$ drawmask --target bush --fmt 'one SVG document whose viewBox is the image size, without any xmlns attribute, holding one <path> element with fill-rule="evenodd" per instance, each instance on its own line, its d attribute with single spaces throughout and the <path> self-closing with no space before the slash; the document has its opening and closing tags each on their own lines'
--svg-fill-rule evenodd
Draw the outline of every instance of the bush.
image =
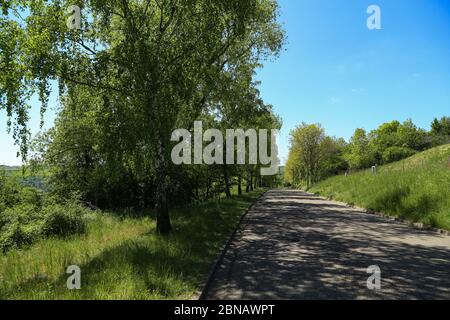
<svg viewBox="0 0 450 320">
<path fill-rule="evenodd" d="M 417 153 L 413 150 L 405 147 L 401 147 L 393 146 L 395 147 L 390 147 L 383 151 L 382 155 L 382 159 L 385 164 L 390 163 L 404 159 L 409 157 Z"/>
<path fill-rule="evenodd" d="M 9 207 L 13 206 L 19 202 L 20 194 L 20 184 L 16 178 L 6 176 L 5 173 L 0 172 L 0 212 Z"/>
<path fill-rule="evenodd" d="M 72 204 L 61 205 L 57 204 L 47 206 L 43 211 L 44 219 L 43 217 L 42 235 L 47 236 L 57 236 L 64 237 L 76 234 L 80 234 L 85 232 L 85 221 L 82 217 L 86 214 L 86 209 L 77 204 L 72 203 Z"/>
<path fill-rule="evenodd" d="M 80 234 L 85 232 L 86 227 L 85 214 L 89 211 L 76 201 L 70 201 L 64 204 L 51 202 L 41 207 L 29 204 L 21 204 L 7 209 L 0 213 L 0 250 L 5 252 L 11 249 L 18 248 L 32 244 L 40 238 L 44 238 L 53 236 L 60 237 L 67 237 L 76 234 Z"/>
<path fill-rule="evenodd" d="M 31 229 L 27 230 L 21 225 L 18 223 L 11 223 L 7 227 L 3 229 L 0 235 L 0 248 L 2 252 L 5 252 L 12 249 L 21 247 L 32 244 L 36 240 L 36 235 L 28 231 L 32 231 Z"/>
<path fill-rule="evenodd" d="M 35 206 L 27 204 L 20 204 L 14 206 L 10 208 L 5 209 L 0 215 L 0 229 L 5 226 L 16 223 L 20 225 L 27 225 L 35 222 L 41 219 L 37 211 Z"/>
<path fill-rule="evenodd" d="M 34 206 L 41 207 L 43 203 L 43 191 L 32 187 L 23 187 L 20 193 L 20 203 L 32 205 Z"/>
<path fill-rule="evenodd" d="M 33 243 L 40 235 L 41 226 L 39 214 L 36 211 L 34 206 L 25 204 L 21 205 L 17 205 L 4 211 L 0 215 L 0 249 L 4 252 L 14 248 L 19 248 Z"/>
<path fill-rule="evenodd" d="M 69 196 L 71 199 L 63 203 L 59 199 L 52 196 L 41 189 L 22 185 L 17 178 L 8 176 L 0 173 L 0 251 L 4 252 L 16 248 L 20 248 L 31 244 L 41 238 L 54 236 L 59 237 L 65 237 L 84 232 L 86 227 L 85 215 L 88 211 L 84 206 L 79 203 L 77 195 Z"/>
</svg>

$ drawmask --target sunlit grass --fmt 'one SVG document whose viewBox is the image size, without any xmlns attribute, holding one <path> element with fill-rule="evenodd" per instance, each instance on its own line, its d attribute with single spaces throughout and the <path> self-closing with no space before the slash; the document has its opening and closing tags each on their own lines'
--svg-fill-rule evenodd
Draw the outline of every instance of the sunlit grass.
<svg viewBox="0 0 450 320">
<path fill-rule="evenodd" d="M 259 190 L 230 200 L 212 201 L 199 205 L 188 206 L 172 210 L 174 233 L 167 237 L 158 236 L 154 233 L 155 223 L 150 210 L 136 216 L 123 217 L 113 213 L 97 213 L 91 215 L 86 235 L 64 239 L 51 239 L 43 240 L 26 249 L 12 251 L 0 256 L 0 299 L 177 299 L 190 298 L 207 272 L 219 249 L 236 225 L 244 211 L 263 192 Z M 67 290 L 66 283 L 68 276 L 65 272 L 69 265 L 78 265 L 81 269 L 81 290 Z"/>
<path fill-rule="evenodd" d="M 450 145 L 445 145 L 416 155 L 408 159 L 378 168 L 378 175 L 373 175 L 370 170 L 356 173 L 348 176 L 336 176 L 319 183 L 310 190 L 312 192 L 335 199 L 416 222 L 421 222 L 431 226 L 450 230 Z"/>
</svg>

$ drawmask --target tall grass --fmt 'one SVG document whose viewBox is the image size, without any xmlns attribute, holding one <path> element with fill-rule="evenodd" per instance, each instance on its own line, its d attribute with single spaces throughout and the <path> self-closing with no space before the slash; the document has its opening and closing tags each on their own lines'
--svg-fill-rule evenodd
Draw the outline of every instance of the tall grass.
<svg viewBox="0 0 450 320">
<path fill-rule="evenodd" d="M 310 190 L 312 192 L 338 200 L 395 216 L 415 222 L 421 222 L 430 226 L 450 230 L 450 145 L 444 145 L 416 155 L 405 160 L 380 167 L 376 176 L 368 170 L 352 174 L 348 176 L 336 176 L 319 183 Z"/>
<path fill-rule="evenodd" d="M 84 235 L 74 236 L 68 239 L 49 239 L 40 241 L 28 249 L 14 250 L 0 256 L 0 299 L 174 299 L 191 298 L 200 281 L 204 277 L 224 240 L 228 237 L 248 205 L 262 194 L 260 190 L 230 200 L 212 201 L 199 205 L 194 205 L 176 209 L 172 213 L 175 232 L 166 238 L 154 234 L 155 222 L 148 211 L 130 214 L 125 217 L 116 213 L 94 213 L 89 217 L 88 230 Z M 78 265 L 81 269 L 81 290 L 68 290 L 66 284 L 68 276 L 65 272 L 69 265 Z"/>
</svg>

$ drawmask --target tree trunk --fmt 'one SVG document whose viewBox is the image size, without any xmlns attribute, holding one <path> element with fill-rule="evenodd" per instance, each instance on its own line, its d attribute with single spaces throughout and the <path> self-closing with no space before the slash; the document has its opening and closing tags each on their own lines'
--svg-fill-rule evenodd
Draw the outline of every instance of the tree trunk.
<svg viewBox="0 0 450 320">
<path fill-rule="evenodd" d="M 227 198 L 231 198 L 231 194 L 230 187 L 229 177 L 227 167 L 225 164 L 223 167 L 224 176 L 225 188 L 226 196 Z"/>
<path fill-rule="evenodd" d="M 250 170 L 247 170 L 246 177 L 246 193 L 249 193 L 250 191 Z"/>
<path fill-rule="evenodd" d="M 240 174 L 238 177 L 238 195 L 242 195 L 242 178 Z"/>
<path fill-rule="evenodd" d="M 206 190 L 206 200 L 209 199 L 210 195 L 211 184 L 211 180 L 209 176 L 208 175 Z"/>
<path fill-rule="evenodd" d="M 253 172 L 250 172 L 250 190 L 252 191 L 254 190 L 253 183 Z"/>
<path fill-rule="evenodd" d="M 199 180 L 197 175 L 195 185 L 195 196 L 196 200 L 199 200 Z"/>
<path fill-rule="evenodd" d="M 172 230 L 169 213 L 167 199 L 167 170 L 165 160 L 164 148 L 163 141 L 158 137 L 158 147 L 156 159 L 156 229 L 158 234 L 166 235 L 170 233 Z"/>
</svg>

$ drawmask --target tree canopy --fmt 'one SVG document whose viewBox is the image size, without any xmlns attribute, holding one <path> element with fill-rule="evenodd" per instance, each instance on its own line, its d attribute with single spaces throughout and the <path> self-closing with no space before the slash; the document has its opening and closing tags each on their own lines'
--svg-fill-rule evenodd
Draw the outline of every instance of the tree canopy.
<svg viewBox="0 0 450 320">
<path fill-rule="evenodd" d="M 382 124 L 377 128 L 368 132 L 362 128 L 356 128 L 348 143 L 343 139 L 337 139 L 326 135 L 324 130 L 320 124 L 310 125 L 304 123 L 291 132 L 291 146 L 285 172 L 285 180 L 290 184 L 302 186 L 309 188 L 314 183 L 329 176 L 351 171 L 369 168 L 375 165 L 380 165 L 398 161 L 435 146 L 449 142 L 449 136 L 446 131 L 448 116 L 440 120 L 435 119 L 431 125 L 431 132 L 417 127 L 410 118 L 402 123 L 397 120 Z"/>
<path fill-rule="evenodd" d="M 242 114 L 250 113 L 248 96 L 254 91 L 253 74 L 262 59 L 279 54 L 285 36 L 277 21 L 278 9 L 276 1 L 270 0 L 229 1 L 215 0 L 117 0 L 37 1 L 5 0 L 1 2 L 2 14 L 0 18 L 0 106 L 7 111 L 9 124 L 25 158 L 28 152 L 29 131 L 27 127 L 30 97 L 39 95 L 42 114 L 47 108 L 53 80 L 59 84 L 59 94 L 65 110 L 62 118 L 71 119 L 78 113 L 84 121 L 78 121 L 73 130 L 84 130 L 89 139 L 77 138 L 87 144 L 93 139 L 101 139 L 90 145 L 98 145 L 104 156 L 96 160 L 87 147 L 83 149 L 89 160 L 84 163 L 85 167 L 95 166 L 126 167 L 119 172 L 128 172 L 135 176 L 137 172 L 154 177 L 157 214 L 157 228 L 160 233 L 169 233 L 171 228 L 168 212 L 167 196 L 169 180 L 170 133 L 177 125 L 191 122 L 219 105 L 227 106 L 226 115 L 232 118 L 233 107 Z M 70 16 L 67 10 L 72 4 L 81 8 L 80 29 L 68 27 L 67 21 Z M 72 137 L 68 127 L 65 132 L 56 136 L 64 140 L 65 148 L 70 147 L 63 136 Z M 79 142 L 74 141 L 73 148 L 83 148 Z M 89 129 L 98 134 L 89 136 Z"/>
</svg>

